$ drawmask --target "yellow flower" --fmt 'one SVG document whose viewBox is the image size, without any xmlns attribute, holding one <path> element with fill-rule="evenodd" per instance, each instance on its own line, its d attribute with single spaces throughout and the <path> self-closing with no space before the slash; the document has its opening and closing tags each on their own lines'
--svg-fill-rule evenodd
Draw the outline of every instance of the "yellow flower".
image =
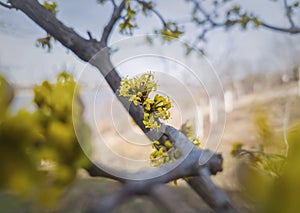
<svg viewBox="0 0 300 213">
<path fill-rule="evenodd" d="M 166 98 L 163 96 L 156 94 L 153 100 L 148 97 L 151 92 L 156 90 L 156 83 L 154 80 L 154 76 L 151 72 L 142 75 L 138 78 L 123 78 L 120 84 L 119 93 L 121 96 L 126 97 L 131 101 L 132 101 L 134 105 L 141 105 L 144 110 L 144 118 L 143 123 L 146 128 L 155 129 L 160 128 L 159 119 L 166 120 L 170 117 L 170 112 L 168 111 L 171 107 L 170 97 Z"/>
<path fill-rule="evenodd" d="M 172 148 L 172 143 L 168 140 L 166 140 L 164 144 L 165 147 L 169 149 L 170 148 Z"/>
</svg>

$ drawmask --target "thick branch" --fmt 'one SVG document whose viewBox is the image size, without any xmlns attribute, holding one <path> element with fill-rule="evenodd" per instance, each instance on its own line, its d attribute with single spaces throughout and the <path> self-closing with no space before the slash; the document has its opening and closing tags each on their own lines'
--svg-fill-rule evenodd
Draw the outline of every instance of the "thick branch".
<svg viewBox="0 0 300 213">
<path fill-rule="evenodd" d="M 196 213 L 197 211 L 188 206 L 184 200 L 179 194 L 175 194 L 170 188 L 164 185 L 157 185 L 151 189 L 147 192 L 143 193 L 149 195 L 165 212 L 180 213 Z M 121 190 L 110 195 L 104 198 L 98 202 L 91 205 L 91 207 L 88 212 L 92 213 L 111 212 L 115 208 L 119 206 L 126 201 L 139 194 L 136 194 L 136 191 L 133 185 L 129 185 L 131 186 L 126 186 Z"/>
<path fill-rule="evenodd" d="M 186 156 L 184 156 L 175 162 L 166 164 L 152 169 L 147 171 L 142 171 L 128 175 L 127 175 L 125 171 L 118 171 L 119 173 L 122 172 L 123 176 L 138 177 L 138 180 L 126 179 L 122 177 L 111 175 L 104 171 L 100 168 L 95 165 L 93 165 L 86 169 L 91 176 L 97 176 L 110 178 L 127 184 L 136 184 L 136 190 L 139 187 L 144 188 L 148 188 L 153 185 L 167 183 L 177 179 L 187 177 L 198 176 L 200 171 L 205 167 L 209 172 L 209 174 L 215 174 L 218 172 L 222 171 L 222 159 L 221 155 L 213 153 L 207 150 L 200 150 L 195 148 Z M 202 165 L 199 164 L 199 158 L 204 155 L 208 155 L 213 157 L 209 160 L 206 164 Z"/>
<path fill-rule="evenodd" d="M 10 0 L 10 2 L 13 7 L 22 11 L 38 25 L 60 42 L 67 48 L 74 52 L 78 57 L 84 61 L 89 61 L 101 48 L 100 43 L 94 40 L 87 40 L 78 35 L 73 29 L 66 26 L 61 22 L 49 11 L 42 6 L 38 1 L 34 0 Z"/>
<path fill-rule="evenodd" d="M 159 185 L 157 186 L 152 188 L 148 193 L 154 200 L 157 203 L 166 211 L 164 212 L 181 213 L 193 213 L 197 212 L 196 210 L 188 206 L 180 194 L 172 192 L 174 191 L 170 188 L 168 187 L 163 185 Z"/>
<path fill-rule="evenodd" d="M 141 180 L 128 180 L 118 177 L 114 177 L 113 179 L 123 182 L 125 184 L 124 189 L 120 193 L 111 195 L 104 200 L 99 202 L 96 206 L 101 209 L 109 209 L 113 206 L 107 206 L 108 200 L 114 204 L 117 202 L 123 202 L 122 198 L 124 194 L 132 196 L 142 194 L 146 194 L 159 184 L 167 183 L 176 179 L 189 177 L 187 180 L 190 185 L 212 208 L 218 212 L 235 212 L 230 203 L 228 198 L 224 192 L 214 185 L 210 178 L 210 175 L 222 171 L 222 159 L 220 155 L 213 154 L 212 152 L 205 150 L 200 150 L 194 147 L 190 150 L 192 144 L 183 134 L 172 127 L 166 125 L 165 129 L 165 133 L 169 138 L 175 142 L 175 146 L 182 152 L 186 154 L 180 159 L 178 159 L 179 163 L 180 164 L 176 165 L 178 162 L 169 163 L 158 168 L 155 168 L 149 171 L 144 171 L 134 174 Z M 102 176 L 103 172 L 100 168 L 95 169 L 93 165 L 93 170 L 87 169 L 92 176 Z M 205 164 L 201 165 L 199 163 L 199 158 L 205 156 L 212 156 Z M 155 177 L 151 179 L 145 179 L 150 177 Z"/>
<path fill-rule="evenodd" d="M 113 209 L 119 206 L 126 201 L 130 199 L 134 196 L 134 189 L 133 189 L 129 187 L 124 187 L 119 191 L 117 192 L 105 197 L 101 200 L 99 202 L 93 203 L 92 203 L 90 208 L 88 209 L 88 213 L 101 213 L 112 212 Z"/>
<path fill-rule="evenodd" d="M 204 151 L 195 149 L 184 159 L 178 159 L 183 161 L 178 166 L 176 162 L 164 165 L 160 167 L 152 169 L 153 170 L 139 172 L 134 175 L 141 180 L 127 180 L 117 176 L 107 176 L 107 173 L 103 171 L 99 168 L 94 166 L 88 170 L 91 176 L 102 176 L 112 178 L 124 183 L 124 186 L 122 190 L 106 197 L 93 205 L 91 212 L 108 212 L 132 197 L 136 195 L 149 195 L 157 199 L 159 197 L 159 193 L 156 189 L 159 184 L 163 184 L 181 178 L 195 176 L 202 175 L 204 176 L 209 175 L 205 179 L 210 179 L 210 171 L 216 172 L 221 170 L 221 166 L 222 160 L 220 155 L 214 155 L 212 159 L 205 165 L 199 165 L 199 158 L 205 152 L 211 155 L 210 151 Z M 179 207 L 176 205 L 169 205 L 173 202 L 167 199 L 160 202 L 166 209 L 174 209 L 174 207 L 182 209 L 184 208 L 188 211 L 183 212 L 194 212 L 183 203 L 180 203 Z M 203 187 L 197 186 L 202 189 L 205 188 L 211 189 L 218 188 L 211 182 L 205 182 L 208 186 Z M 205 194 L 212 193 L 208 199 L 212 204 L 214 201 L 210 199 L 215 195 L 213 190 L 207 191 L 203 190 Z M 223 204 L 225 201 L 219 199 L 218 195 L 218 199 Z M 146 179 L 152 176 L 153 179 Z M 225 197 L 226 201 L 228 201 L 228 197 Z M 222 208 L 218 206 L 220 210 Z M 182 212 L 181 210 L 176 212 Z"/>
<path fill-rule="evenodd" d="M 41 27 L 45 30 L 57 40 L 63 44 L 67 48 L 74 52 L 78 57 L 84 61 L 88 62 L 98 68 L 114 92 L 117 93 L 120 83 L 121 79 L 117 72 L 114 68 L 110 61 L 109 48 L 105 48 L 98 42 L 94 40 L 87 40 L 79 36 L 73 29 L 66 26 L 55 17 L 52 13 L 47 10 L 35 0 L 10 0 L 11 4 L 15 7 L 23 12 Z M 129 112 L 132 117 L 138 125 L 144 132 L 148 132 L 150 130 L 145 128 L 142 122 L 143 118 L 143 112 L 141 108 L 132 104 L 125 98 L 118 95 L 117 96 L 120 101 Z M 150 138 L 151 133 L 147 134 Z"/>
<path fill-rule="evenodd" d="M 209 172 L 208 170 L 204 170 L 200 176 L 188 179 L 187 182 L 202 198 L 209 206 L 217 212 L 219 213 L 223 213 L 236 212 L 232 206 L 226 194 L 215 185 L 213 183 L 209 175 L 204 173 Z"/>
<path fill-rule="evenodd" d="M 167 183 L 176 179 L 185 177 L 196 176 L 198 175 L 200 170 L 202 171 L 203 168 L 207 168 L 210 173 L 214 175 L 218 172 L 222 171 L 222 158 L 220 154 L 215 154 L 208 150 L 201 150 L 195 147 L 192 142 L 190 142 L 186 136 L 179 131 L 174 128 L 170 126 L 164 126 L 163 124 L 164 134 L 174 143 L 174 147 L 179 150 L 181 154 L 181 158 L 174 162 L 162 165 L 162 166 L 153 168 L 149 171 L 142 171 L 131 175 L 130 176 L 134 177 L 138 177 L 139 181 L 137 181 L 138 183 L 143 182 L 143 185 L 147 184 L 152 185 L 152 184 Z M 98 176 L 109 177 L 113 179 L 117 180 L 121 182 L 128 182 L 132 183 L 136 182 L 136 181 L 119 177 L 112 177 L 112 175 L 108 176 L 107 172 L 103 172 L 100 168 L 94 165 L 87 169 L 91 176 Z M 202 165 L 199 162 L 200 157 L 205 158 L 206 156 L 207 160 Z M 129 176 L 129 175 L 122 175 L 125 176 Z M 149 177 L 154 177 L 150 179 Z"/>
</svg>

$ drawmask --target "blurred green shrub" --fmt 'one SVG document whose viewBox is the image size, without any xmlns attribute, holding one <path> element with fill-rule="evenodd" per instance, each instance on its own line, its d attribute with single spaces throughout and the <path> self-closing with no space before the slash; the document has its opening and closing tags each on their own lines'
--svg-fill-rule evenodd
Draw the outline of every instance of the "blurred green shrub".
<svg viewBox="0 0 300 213">
<path fill-rule="evenodd" d="M 87 166 L 89 162 L 82 150 L 78 142 L 73 125 L 73 118 L 76 118 L 76 122 L 80 125 L 82 132 L 85 132 L 84 137 L 85 142 L 89 143 L 89 129 L 83 119 L 83 107 L 80 100 L 79 93 L 75 91 L 76 83 L 71 75 L 65 72 L 58 75 L 56 84 L 45 81 L 40 85 L 34 87 L 34 100 L 35 110 L 31 112 L 25 109 L 21 109 L 15 114 L 10 113 L 9 107 L 13 99 L 13 90 L 4 78 L 0 76 L 0 166 L 0 189 L 11 194 L 42 206 L 49 207 L 54 207 L 68 185 L 74 180 L 78 168 Z"/>
</svg>

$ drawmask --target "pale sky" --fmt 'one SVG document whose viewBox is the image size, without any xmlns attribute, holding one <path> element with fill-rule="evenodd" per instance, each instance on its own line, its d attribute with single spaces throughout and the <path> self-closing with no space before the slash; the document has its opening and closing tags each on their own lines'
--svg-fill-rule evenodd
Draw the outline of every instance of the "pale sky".
<svg viewBox="0 0 300 213">
<path fill-rule="evenodd" d="M 84 68 L 86 64 L 80 60 L 73 54 L 67 50 L 57 42 L 50 53 L 43 49 L 35 46 L 36 39 L 45 35 L 44 31 L 42 30 L 24 15 L 20 12 L 5 9 L 0 7 L 0 40 L 1 44 L 0 53 L 0 64 L 1 72 L 11 81 L 17 84 L 26 85 L 39 82 L 44 79 L 53 79 L 57 73 L 64 69 L 71 71 L 77 75 Z M 223 73 L 229 71 L 236 74 L 263 71 L 283 71 L 292 67 L 299 57 L 300 49 L 300 34 L 292 36 L 287 34 L 274 32 L 263 29 L 259 30 L 255 29 L 246 31 L 241 31 L 237 26 L 232 30 L 226 32 L 222 29 L 214 31 L 208 34 L 208 40 L 207 49 L 208 57 L 215 67 L 218 73 Z M 68 26 L 72 27 L 80 34 L 87 37 L 87 30 L 91 31 L 94 37 L 99 38 L 103 27 L 107 23 L 111 10 L 111 5 L 107 3 L 103 5 L 96 4 L 96 0 L 58 0 L 59 11 L 57 16 Z M 273 23 L 278 26 L 287 26 L 288 23 L 283 14 L 283 6 L 279 0 L 277 3 L 267 0 L 241 0 L 236 2 L 242 5 L 248 10 L 252 10 L 268 23 Z M 190 8 L 181 0 L 176 1 L 172 0 L 160 0 L 157 4 L 157 8 L 166 18 L 166 20 L 177 20 L 182 21 L 187 20 L 189 16 Z M 146 19 L 142 16 L 138 19 L 139 29 L 135 31 L 136 35 L 150 33 L 161 24 L 155 16 Z M 111 44 L 125 37 L 118 33 L 116 28 L 110 41 Z M 193 35 L 193 29 L 187 26 L 187 30 L 186 39 Z M 295 20 L 296 23 L 300 23 L 299 16 Z"/>
</svg>

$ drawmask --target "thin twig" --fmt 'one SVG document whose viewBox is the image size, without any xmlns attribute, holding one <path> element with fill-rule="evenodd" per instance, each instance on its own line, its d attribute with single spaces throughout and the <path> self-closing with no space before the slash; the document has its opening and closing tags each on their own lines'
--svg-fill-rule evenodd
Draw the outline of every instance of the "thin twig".
<svg viewBox="0 0 300 213">
<path fill-rule="evenodd" d="M 117 8 L 117 4 L 116 4 L 115 0 L 111 0 L 112 3 L 115 10 Z"/>
<path fill-rule="evenodd" d="M 93 38 L 92 35 L 90 31 L 87 31 L 87 33 L 89 37 L 90 41 L 91 40 L 95 39 Z"/>
<path fill-rule="evenodd" d="M 283 0 L 285 9 L 286 11 L 286 15 L 288 19 L 289 23 L 290 21 L 291 28 L 294 28 L 295 25 L 292 18 L 292 8 L 288 5 L 287 0 Z"/>
<path fill-rule="evenodd" d="M 0 1 L 0 5 L 6 8 L 11 9 L 16 9 L 16 8 L 9 4 L 4 3 Z"/>
<path fill-rule="evenodd" d="M 147 3 L 147 2 L 139 0 L 136 0 L 137 2 L 151 11 L 159 18 L 162 23 L 164 27 L 167 27 L 167 23 L 164 19 L 162 15 L 155 9 L 154 10 L 153 6 L 149 6 Z"/>
<path fill-rule="evenodd" d="M 198 11 L 202 13 L 205 18 L 205 20 L 211 24 L 211 25 L 216 26 L 224 26 L 224 23 L 218 23 L 213 20 L 210 15 L 202 6 L 199 1 L 193 0 L 191 1 L 193 2 L 195 7 Z"/>
<path fill-rule="evenodd" d="M 204 28 L 201 33 L 198 37 L 199 40 L 205 41 L 205 37 L 207 33 L 216 29 L 217 28 L 224 27 L 226 26 L 226 22 L 220 22 L 220 23 L 215 21 L 211 18 L 211 14 L 205 10 L 205 8 L 201 5 L 200 1 L 195 0 L 191 0 L 191 1 L 194 5 L 195 9 L 201 13 L 205 18 L 205 19 L 201 21 L 197 20 L 193 20 L 199 25 L 201 25 L 205 27 Z M 209 23 L 209 26 L 205 26 L 206 25 L 204 24 Z"/>
<path fill-rule="evenodd" d="M 293 34 L 297 34 L 300 33 L 300 28 L 298 27 L 284 28 L 275 26 L 262 22 L 262 24 L 261 25 L 266 28 L 272 30 L 282 32 Z"/>
<path fill-rule="evenodd" d="M 226 27 L 227 25 L 227 21 L 219 23 L 214 20 L 213 20 L 210 13 L 206 11 L 199 1 L 195 0 L 190 0 L 194 5 L 195 9 L 201 13 L 205 18 L 199 25 L 205 25 L 205 23 L 210 23 L 211 26 L 209 28 L 207 27 L 203 30 L 200 36 L 200 38 L 204 38 L 205 34 L 219 27 Z M 289 28 L 279 27 L 263 22 L 261 22 L 261 26 L 267 29 L 269 29 L 275 31 L 283 32 L 285 33 L 296 34 L 300 33 L 300 27 L 296 27 L 292 19 L 292 12 L 291 7 L 287 5 L 287 0 L 284 0 L 284 4 L 286 9 L 286 15 L 291 25 Z M 237 20 L 233 20 L 232 22 L 231 20 L 232 25 L 238 24 Z"/>
<path fill-rule="evenodd" d="M 126 4 L 126 0 L 123 0 L 120 4 L 119 6 L 114 8 L 113 12 L 108 24 L 104 27 L 104 28 L 100 42 L 101 45 L 103 46 L 107 46 L 108 39 L 117 21 L 121 18 L 121 14 L 123 10 L 124 9 Z"/>
</svg>

